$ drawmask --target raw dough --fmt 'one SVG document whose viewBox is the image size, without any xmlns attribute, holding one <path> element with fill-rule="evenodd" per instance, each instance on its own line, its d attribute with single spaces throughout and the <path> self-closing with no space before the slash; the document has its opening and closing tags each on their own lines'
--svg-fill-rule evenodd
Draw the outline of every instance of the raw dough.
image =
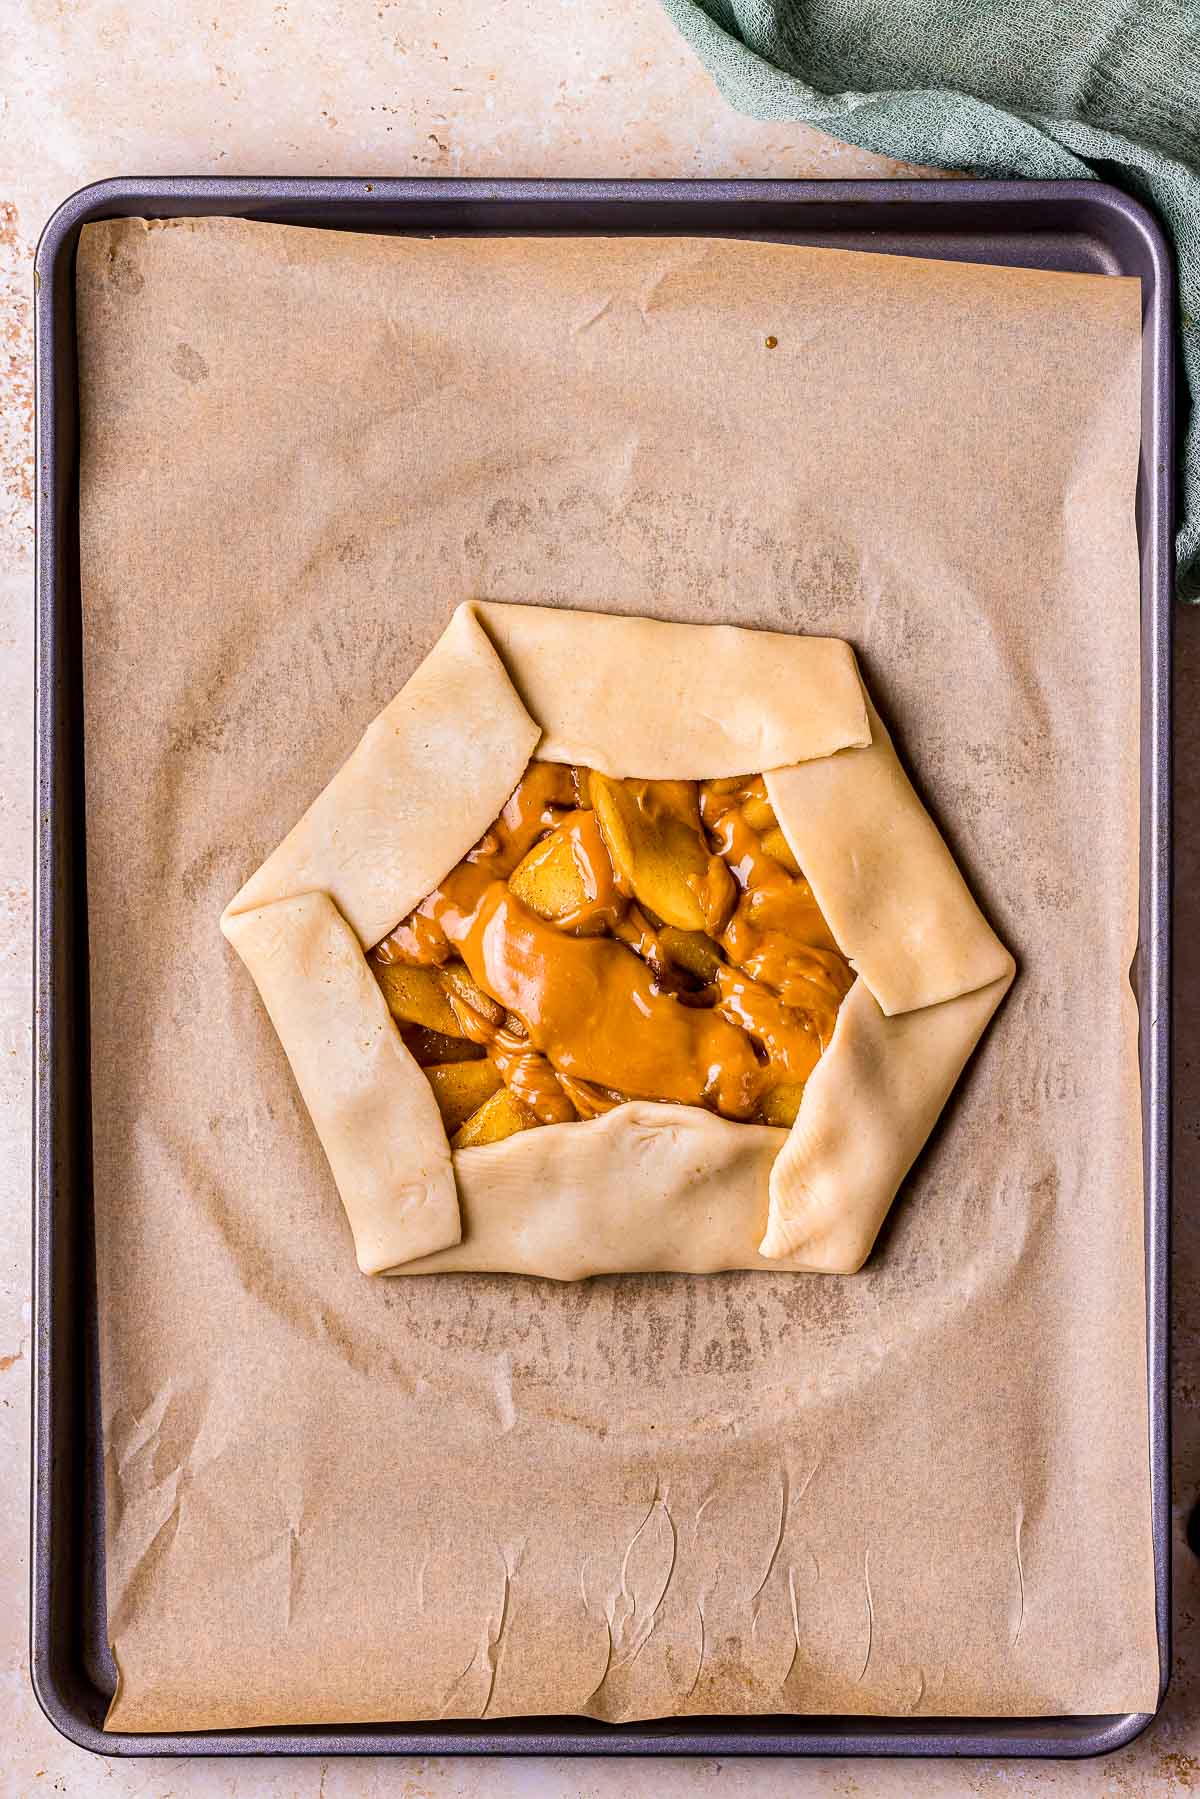
<svg viewBox="0 0 1200 1799">
<path fill-rule="evenodd" d="M 840 947 L 889 1016 L 950 999 L 1011 974 L 1011 958 L 981 914 L 949 850 L 903 770 L 885 728 L 868 699 L 870 745 L 765 774 L 766 787 L 781 826 Z"/>
<path fill-rule="evenodd" d="M 524 704 L 543 728 L 537 754 L 541 760 L 582 764 L 613 776 L 634 775 L 646 779 L 700 779 L 756 773 L 871 742 L 864 694 L 852 649 L 844 640 L 752 631 L 728 626 L 682 626 L 644 618 L 478 602 L 473 609 L 511 675 Z"/>
<path fill-rule="evenodd" d="M 401 1260 L 458 1242 L 460 1234 L 459 1206 L 448 1146 L 432 1088 L 402 1041 L 355 935 L 327 894 L 311 893 L 275 901 L 225 919 L 224 930 L 255 979 L 320 1137 L 344 1203 L 363 1272 L 376 1273 Z"/>
</svg>

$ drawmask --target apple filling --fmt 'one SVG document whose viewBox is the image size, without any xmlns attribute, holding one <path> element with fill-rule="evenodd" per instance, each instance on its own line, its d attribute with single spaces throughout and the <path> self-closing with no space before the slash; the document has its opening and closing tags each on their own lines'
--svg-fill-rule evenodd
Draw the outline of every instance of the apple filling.
<svg viewBox="0 0 1200 1799">
<path fill-rule="evenodd" d="M 704 1106 L 733 1120 L 791 1126 L 807 1080 L 832 1035 L 839 1007 L 854 978 L 776 821 L 761 776 L 696 782 L 616 779 L 565 764 L 533 762 L 491 828 L 431 894 L 371 952 L 370 963 L 407 1045 L 427 1074 L 454 1149 L 491 1143 L 533 1126 L 591 1118 L 631 1098 Z"/>
</svg>

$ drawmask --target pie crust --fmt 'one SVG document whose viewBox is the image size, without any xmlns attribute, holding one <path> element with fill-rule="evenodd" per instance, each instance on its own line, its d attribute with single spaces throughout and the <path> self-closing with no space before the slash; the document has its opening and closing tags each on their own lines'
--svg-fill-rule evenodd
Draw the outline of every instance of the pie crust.
<svg viewBox="0 0 1200 1799">
<path fill-rule="evenodd" d="M 458 607 L 441 639 L 292 831 L 227 906 L 220 925 L 255 979 L 328 1157 L 364 1273 L 513 1272 L 571 1281 L 598 1273 L 746 1269 L 853 1273 L 863 1265 L 893 1198 L 1014 974 L 1014 962 L 978 909 L 944 841 L 913 790 L 863 686 L 850 645 L 840 640 L 475 601 Z M 364 956 L 452 869 L 490 826 L 533 757 L 649 780 L 764 775 L 776 817 L 856 978 L 790 1131 L 729 1121 L 697 1107 L 634 1101 L 588 1122 L 545 1126 L 452 1154 L 427 1078 L 404 1044 Z"/>
</svg>

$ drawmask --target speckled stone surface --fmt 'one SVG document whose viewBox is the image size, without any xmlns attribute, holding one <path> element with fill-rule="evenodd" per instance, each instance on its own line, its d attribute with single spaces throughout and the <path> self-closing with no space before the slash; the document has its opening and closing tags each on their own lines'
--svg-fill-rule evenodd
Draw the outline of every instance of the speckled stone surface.
<svg viewBox="0 0 1200 1799">
<path fill-rule="evenodd" d="M 39 1713 L 28 1682 L 26 1594 L 28 1575 L 29 1234 L 32 455 L 31 260 L 38 231 L 55 204 L 83 183 L 117 173 L 831 176 L 912 173 L 797 126 L 753 123 L 732 113 L 649 0 L 505 0 L 496 8 L 442 0 L 209 0 L 208 6 L 171 6 L 159 0 L 0 0 L 0 823 L 0 1799 L 39 1794 L 181 1796 L 496 1796 L 740 1795 L 964 1793 L 1166 1795 L 1200 1788 L 1200 1632 L 1196 1623 L 1197 1567 L 1183 1532 L 1200 1480 L 1200 1226 L 1189 1203 L 1200 1172 L 1200 1023 L 1186 1019 L 1188 996 L 1200 990 L 1200 895 L 1200 609 L 1177 618 L 1178 682 L 1175 1427 L 1176 1431 L 1176 1667 L 1164 1714 L 1138 1743 L 1102 1763 L 847 1763 L 559 1761 L 115 1762 L 96 1759 L 62 1741 Z M 1086 1517 L 1080 1520 L 1080 1557 L 1088 1555 Z"/>
</svg>

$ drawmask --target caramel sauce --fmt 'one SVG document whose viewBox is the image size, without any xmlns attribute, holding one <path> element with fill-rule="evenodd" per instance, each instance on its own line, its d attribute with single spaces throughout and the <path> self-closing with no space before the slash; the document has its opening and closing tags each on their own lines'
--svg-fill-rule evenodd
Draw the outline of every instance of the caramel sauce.
<svg viewBox="0 0 1200 1799">
<path fill-rule="evenodd" d="M 578 807 L 578 793 L 572 769 L 562 764 L 533 762 L 494 824 L 432 894 L 372 952 L 379 962 L 402 961 L 430 964 L 443 964 L 451 954 L 452 937 L 447 934 L 447 921 L 470 918 L 491 881 L 506 879 L 540 838 L 558 823 L 563 813 Z"/>
<path fill-rule="evenodd" d="M 508 1026 L 497 1031 L 486 1048 L 501 1078 L 519 1100 L 527 1106 L 539 1123 L 548 1124 L 573 1121 L 579 1115 L 568 1088 L 562 1083 L 552 1063 L 532 1047 L 529 1039 L 520 1037 Z"/>
<path fill-rule="evenodd" d="M 588 770 L 535 761 L 482 840 L 373 952 L 373 961 L 449 966 L 442 980 L 465 1040 L 484 1049 L 506 1084 L 540 1124 L 594 1117 L 630 1097 L 702 1105 L 736 1121 L 761 1118 L 764 1096 L 777 1086 L 804 1083 L 830 1039 L 840 1004 L 855 977 L 825 923 L 809 885 L 764 850 L 762 839 L 776 825 L 762 779 L 633 783 L 637 828 L 660 850 L 655 879 L 674 854 L 677 875 L 705 920 L 705 934 L 666 931 L 640 895 L 637 863 L 625 868 L 588 803 Z M 672 939 L 691 938 L 686 965 L 671 956 Z"/>
<path fill-rule="evenodd" d="M 626 1100 L 629 1096 L 596 1085 L 573 1076 L 560 1074 L 559 1079 L 563 1090 L 572 1102 L 580 1119 L 587 1119 L 599 1116 L 613 1109 Z"/>
<path fill-rule="evenodd" d="M 571 937 L 541 919 L 515 899 L 500 882 L 489 889 L 469 928 L 458 941 L 464 961 L 480 984 L 526 1023 L 530 1038 L 557 1070 L 634 1097 L 711 1105 L 726 1116 L 745 1119 L 754 1113 L 761 1083 L 757 1058 L 747 1036 L 715 1012 L 684 1007 L 658 989 L 651 971 L 627 946 L 609 937 Z"/>
<path fill-rule="evenodd" d="M 760 778 L 731 787 L 726 782 L 702 784 L 700 805 L 703 822 L 741 889 L 741 897 L 719 942 L 730 962 L 776 993 L 785 1005 L 808 1015 L 814 1021 L 823 1048 L 829 1042 L 840 1003 L 855 978 L 822 916 L 807 879 L 792 875 L 762 847 L 761 836 L 746 821 L 741 810 L 746 801 L 768 803 L 764 784 Z"/>
<path fill-rule="evenodd" d="M 628 910 L 628 897 L 622 892 L 602 837 L 595 812 L 582 809 L 565 815 L 556 827 L 557 840 L 566 844 L 581 887 L 581 903 L 553 921 L 560 930 L 574 934 L 596 934 L 619 929 Z"/>
<path fill-rule="evenodd" d="M 680 979 L 661 935 L 636 904 L 631 904 L 614 925 L 614 935 L 635 952 L 650 968 L 660 989 L 673 992 L 680 999 L 690 990 Z"/>
<path fill-rule="evenodd" d="M 705 933 L 717 940 L 726 928 L 737 903 L 738 890 L 728 867 L 718 854 L 710 859 L 705 875 L 688 877 L 688 885 L 698 901 L 703 916 Z"/>
<path fill-rule="evenodd" d="M 523 1022 L 515 1015 L 501 1012 L 500 1017 L 471 1003 L 462 993 L 451 991 L 447 997 L 467 1041 L 484 1049 L 505 1084 L 542 1124 L 572 1121 L 578 1114 L 550 1062 L 533 1047 Z"/>
<path fill-rule="evenodd" d="M 717 971 L 716 982 L 719 995 L 715 1008 L 727 1019 L 735 1023 L 761 1045 L 774 1080 L 770 1084 L 791 1083 L 807 1079 L 825 1047 L 818 1026 L 810 1016 L 789 1006 L 766 986 L 737 969 L 723 966 Z"/>
</svg>

